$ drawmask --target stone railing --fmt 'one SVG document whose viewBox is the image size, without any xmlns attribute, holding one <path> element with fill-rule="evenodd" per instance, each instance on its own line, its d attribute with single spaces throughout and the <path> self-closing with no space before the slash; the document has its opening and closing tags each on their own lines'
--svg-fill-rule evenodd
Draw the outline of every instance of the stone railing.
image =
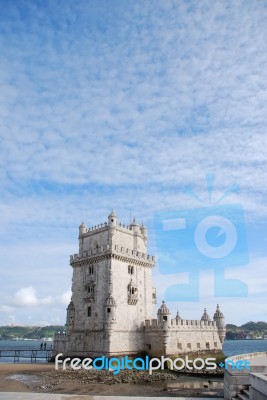
<svg viewBox="0 0 267 400">
<path fill-rule="evenodd" d="M 249 395 L 251 400 L 266 400 L 267 398 L 267 374 L 254 373 L 250 373 L 250 382 Z"/>
<path fill-rule="evenodd" d="M 225 363 L 226 367 L 224 375 L 224 400 L 230 400 L 242 391 L 242 390 L 247 389 L 250 383 L 251 374 L 260 373 L 267 374 L 267 352 L 259 352 L 255 353 L 250 353 L 238 355 L 226 358 Z M 245 360 L 250 362 L 249 369 L 245 368 L 239 369 L 233 365 L 238 361 L 245 361 Z M 251 396 L 250 399 L 254 399 Z"/>
</svg>

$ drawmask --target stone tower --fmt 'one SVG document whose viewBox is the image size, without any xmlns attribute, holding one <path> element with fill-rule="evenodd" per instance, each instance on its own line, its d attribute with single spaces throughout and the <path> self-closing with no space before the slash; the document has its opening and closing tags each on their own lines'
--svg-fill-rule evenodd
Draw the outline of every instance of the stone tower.
<svg viewBox="0 0 267 400">
<path fill-rule="evenodd" d="M 70 257 L 70 264 L 73 268 L 72 291 L 72 298 L 67 310 L 66 333 L 64 343 L 64 354 L 69 355 L 85 354 L 89 353 L 93 356 L 105 355 L 106 356 L 132 354 L 144 351 L 144 320 L 153 318 L 153 307 L 156 300 L 155 290 L 152 286 L 152 270 L 155 258 L 147 255 L 147 231 L 144 225 L 139 225 L 135 220 L 128 226 L 122 225 L 113 211 L 108 215 L 108 222 L 88 229 L 83 222 L 79 228 L 79 253 Z"/>
<path fill-rule="evenodd" d="M 212 321 L 205 308 L 201 320 L 189 320 L 181 318 L 178 312 L 173 320 L 170 311 L 164 300 L 158 310 L 156 319 L 154 316 L 154 305 L 156 301 L 156 290 L 152 286 L 152 272 L 155 262 L 154 257 L 147 255 L 147 229 L 142 223 L 141 227 L 134 219 L 128 227 L 120 223 L 113 210 L 108 217 L 108 222 L 89 228 L 83 223 L 79 226 L 79 253 L 70 256 L 70 264 L 73 268 L 72 289 L 72 299 L 67 309 L 66 332 L 55 334 L 53 354 L 62 353 L 66 356 L 97 357 L 103 355 L 107 357 L 139 354 L 144 351 L 153 356 L 184 354 L 195 352 L 217 351 L 221 350 L 225 335 L 225 322 L 224 317 L 218 305 Z"/>
</svg>

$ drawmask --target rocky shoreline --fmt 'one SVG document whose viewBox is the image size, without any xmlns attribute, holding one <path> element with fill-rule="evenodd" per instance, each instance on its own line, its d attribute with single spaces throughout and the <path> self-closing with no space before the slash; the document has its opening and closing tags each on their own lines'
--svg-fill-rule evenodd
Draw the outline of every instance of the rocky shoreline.
<svg viewBox="0 0 267 400">
<path fill-rule="evenodd" d="M 108 390 L 112 393 L 116 393 L 120 395 L 144 391 L 151 396 L 156 396 L 165 395 L 172 396 L 176 394 L 187 396 L 193 394 L 200 397 L 204 395 L 208 397 L 212 396 L 221 397 L 223 392 L 223 380 L 219 377 L 208 377 L 198 373 L 196 377 L 188 374 L 183 374 L 172 371 L 155 371 L 150 376 L 148 371 L 135 371 L 123 370 L 115 376 L 112 371 L 102 370 L 82 370 L 74 371 L 70 369 L 65 370 L 56 370 L 46 371 L 42 373 L 41 386 L 34 388 L 38 391 L 53 392 L 57 392 L 63 387 L 70 385 L 78 386 L 83 390 L 90 390 L 91 393 L 102 393 Z"/>
</svg>

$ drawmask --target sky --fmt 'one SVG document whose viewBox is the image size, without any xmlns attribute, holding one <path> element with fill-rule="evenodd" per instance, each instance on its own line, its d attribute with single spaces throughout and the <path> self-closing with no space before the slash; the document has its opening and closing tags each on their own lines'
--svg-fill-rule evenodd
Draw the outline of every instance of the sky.
<svg viewBox="0 0 267 400">
<path fill-rule="evenodd" d="M 155 225 L 155 216 L 164 217 L 166 211 L 193 210 L 215 204 L 233 184 L 238 188 L 224 198 L 220 204 L 228 208 L 233 204 L 241 204 L 249 261 L 239 266 L 225 265 L 225 276 L 232 279 L 240 279 L 247 285 L 248 293 L 242 297 L 214 295 L 214 268 L 199 268 L 200 298 L 196 301 L 172 301 L 167 303 L 174 314 L 178 308 L 183 318 L 200 319 L 205 305 L 212 316 L 219 301 L 228 323 L 242 324 L 248 321 L 267 320 L 267 250 L 266 246 L 267 236 L 267 90 L 267 1 L 182 1 L 57 0 L 0 0 L 0 207 L 1 213 L 0 236 L 1 261 L 0 324 L 44 325 L 65 323 L 66 307 L 69 301 L 72 271 L 69 265 L 69 255 L 78 252 L 78 226 L 83 221 L 90 227 L 106 220 L 113 208 L 121 222 L 128 223 L 133 215 L 148 226 L 149 253 L 161 258 L 162 253 L 171 251 L 167 242 L 164 250 Z M 187 282 L 190 270 L 167 273 L 163 265 L 156 264 L 153 274 L 158 296 L 158 308 L 170 285 Z M 210 200 L 207 178 L 213 174 L 213 194 Z M 190 194 L 190 190 L 202 199 L 202 204 Z"/>
</svg>

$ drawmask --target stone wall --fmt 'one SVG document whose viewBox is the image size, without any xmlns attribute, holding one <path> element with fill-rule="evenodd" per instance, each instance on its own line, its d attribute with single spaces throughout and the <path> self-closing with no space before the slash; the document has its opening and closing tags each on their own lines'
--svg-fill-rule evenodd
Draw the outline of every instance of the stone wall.
<svg viewBox="0 0 267 400">
<path fill-rule="evenodd" d="M 250 370 L 246 369 L 240 370 L 236 368 L 232 368 L 230 364 L 227 370 L 225 370 L 224 377 L 224 400 L 230 400 L 243 390 L 247 388 L 250 383 L 250 377 L 251 373 L 256 373 L 258 372 L 267 373 L 267 352 L 259 352 L 255 353 L 251 353 L 245 354 L 229 357 L 225 360 L 225 363 L 230 362 L 231 359 L 234 362 L 242 360 L 246 360 L 250 362 Z"/>
<path fill-rule="evenodd" d="M 156 319 L 150 321 L 146 320 L 145 323 L 145 349 L 150 354 L 159 356 L 164 355 L 172 355 L 183 354 L 193 352 L 216 350 L 222 350 L 222 344 L 220 341 L 216 324 L 212 322 L 189 320 L 171 320 L 171 324 L 159 324 Z"/>
</svg>

